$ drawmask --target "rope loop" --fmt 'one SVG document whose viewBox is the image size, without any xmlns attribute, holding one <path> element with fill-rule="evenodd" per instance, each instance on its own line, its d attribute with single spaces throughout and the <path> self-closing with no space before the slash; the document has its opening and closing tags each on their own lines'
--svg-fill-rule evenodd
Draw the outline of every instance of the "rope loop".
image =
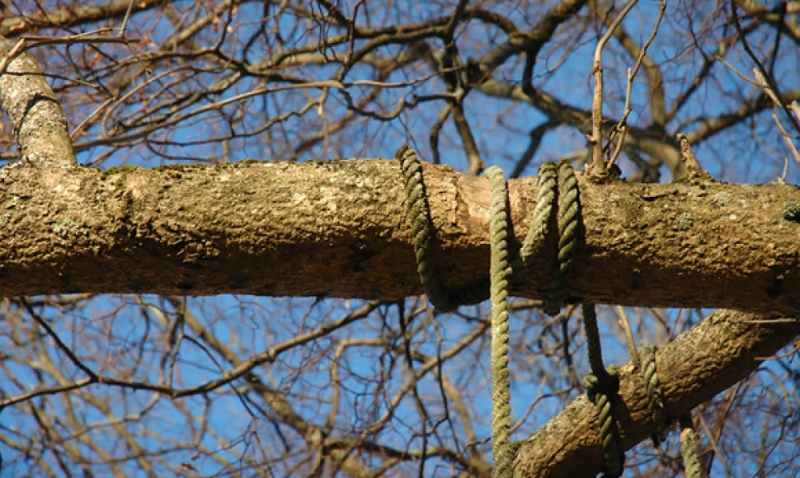
<svg viewBox="0 0 800 478">
<path fill-rule="evenodd" d="M 613 416 L 611 397 L 617 393 L 619 385 L 618 374 L 618 368 L 611 366 L 601 375 L 606 377 L 601 378 L 594 374 L 590 374 L 583 378 L 582 383 L 587 390 L 587 395 L 597 409 L 604 463 L 604 472 L 603 477 L 614 478 L 621 476 L 624 469 L 625 456 L 619 445 L 619 436 L 617 426 Z"/>
<path fill-rule="evenodd" d="M 573 259 L 576 252 L 579 226 L 581 219 L 577 181 L 574 174 L 574 170 L 569 160 L 562 160 L 558 165 L 557 171 L 558 179 L 559 206 L 558 213 L 559 238 L 558 245 L 558 265 L 550 285 L 550 292 L 544 303 L 544 311 L 549 315 L 556 315 L 560 312 L 561 306 L 568 290 L 568 282 L 573 266 Z"/>
<path fill-rule="evenodd" d="M 518 257 L 514 263 L 515 269 L 519 267 L 529 267 L 542 248 L 549 232 L 549 224 L 554 208 L 557 186 L 557 172 L 556 165 L 551 162 L 545 162 L 538 168 L 537 187 L 537 198 L 528 232 L 521 246 Z"/>
<path fill-rule="evenodd" d="M 657 348 L 651 344 L 646 344 L 640 352 L 640 372 L 644 381 L 649 408 L 651 412 L 652 418 L 657 428 L 656 432 L 651 438 L 653 442 L 654 446 L 658 447 L 661 442 L 666 439 L 669 429 L 670 421 L 665 409 L 663 394 L 658 376 L 656 372 L 655 355 Z"/>
<path fill-rule="evenodd" d="M 657 429 L 655 434 L 651 438 L 656 448 L 667 437 L 672 420 L 666 412 L 662 389 L 656 372 L 655 355 L 657 348 L 652 343 L 644 346 L 640 352 L 640 372 L 645 383 L 648 402 L 651 413 Z M 679 418 L 681 428 L 680 437 L 680 450 L 684 463 L 687 478 L 702 478 L 704 474 L 697 453 L 697 444 L 699 439 L 693 425 L 691 412 Z"/>
<path fill-rule="evenodd" d="M 597 410 L 600 429 L 604 461 L 604 477 L 620 477 L 624 469 L 624 452 L 621 451 L 619 433 L 613 417 L 611 406 L 611 397 L 617 393 L 619 385 L 617 366 L 604 367 L 595 305 L 584 303 L 582 308 L 589 360 L 592 373 L 583 380 L 583 384 L 591 401 L 595 404 Z"/>
<path fill-rule="evenodd" d="M 591 401 L 594 401 L 594 396 L 598 394 L 612 395 L 617 393 L 619 389 L 619 370 L 617 366 L 612 365 L 604 369 L 603 373 L 597 375 L 590 373 L 583 378 L 582 383 Z"/>
<path fill-rule="evenodd" d="M 436 310 L 442 312 L 454 311 L 459 305 L 478 303 L 488 298 L 489 286 L 487 280 L 472 287 L 454 291 L 448 291 L 440 281 L 433 258 L 433 246 L 434 236 L 430 208 L 423 179 L 421 163 L 415 150 L 407 145 L 403 145 L 396 153 L 395 157 L 400 162 L 405 185 L 408 212 L 412 227 L 412 239 L 418 271 L 423 288 L 429 300 Z"/>
<path fill-rule="evenodd" d="M 577 182 L 572 165 L 567 159 L 557 165 L 546 163 L 539 168 L 537 200 L 529 230 L 521 246 L 519 255 L 512 262 L 509 258 L 508 245 L 509 228 L 507 188 L 505 177 L 500 167 L 491 167 L 485 171 L 490 183 L 490 237 L 491 259 L 489 280 L 461 290 L 447 290 L 438 279 L 432 253 L 433 229 L 429 205 L 422 175 L 422 166 L 416 153 L 410 146 L 403 146 L 395 154 L 402 168 L 418 273 L 429 300 L 439 311 L 451 311 L 462 304 L 479 302 L 491 297 L 492 423 L 492 451 L 494 460 L 493 477 L 506 478 L 513 476 L 513 460 L 515 448 L 510 439 L 511 414 L 509 368 L 508 283 L 514 270 L 530 266 L 541 250 L 547 236 L 556 196 L 558 194 L 558 265 L 551 282 L 549 294 L 544 303 L 544 311 L 550 315 L 558 314 L 566 296 L 581 227 L 581 215 Z M 604 368 L 595 308 L 593 304 L 582 304 L 591 374 L 582 381 L 590 398 L 597 408 L 605 467 L 605 477 L 619 477 L 624 469 L 624 455 L 619 444 L 619 434 L 612 414 L 611 397 L 617 393 L 619 384 L 617 367 Z"/>
</svg>

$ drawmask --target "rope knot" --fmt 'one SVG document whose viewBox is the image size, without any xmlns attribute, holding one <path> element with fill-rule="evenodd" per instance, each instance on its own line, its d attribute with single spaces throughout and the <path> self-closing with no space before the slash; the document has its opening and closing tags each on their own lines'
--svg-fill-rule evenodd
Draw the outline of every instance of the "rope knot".
<svg viewBox="0 0 800 478">
<path fill-rule="evenodd" d="M 597 394 L 612 395 L 617 393 L 619 388 L 619 374 L 617 366 L 611 365 L 598 374 L 589 374 L 582 379 L 582 384 L 587 391 L 587 394 L 592 402 L 595 403 Z"/>
</svg>

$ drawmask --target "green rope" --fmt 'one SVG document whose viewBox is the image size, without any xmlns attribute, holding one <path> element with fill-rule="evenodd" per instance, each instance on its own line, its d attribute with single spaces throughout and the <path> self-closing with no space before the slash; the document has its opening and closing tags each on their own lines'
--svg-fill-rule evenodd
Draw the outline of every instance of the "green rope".
<svg viewBox="0 0 800 478">
<path fill-rule="evenodd" d="M 490 181 L 490 234 L 491 254 L 490 277 L 491 313 L 491 360 L 492 382 L 492 452 L 494 460 L 493 478 L 510 478 L 513 474 L 513 461 L 514 455 L 511 445 L 510 436 L 511 416 L 508 347 L 509 337 L 507 293 L 511 270 L 508 258 L 508 224 L 506 183 L 503 171 L 496 166 L 488 168 L 485 173 Z"/>
<path fill-rule="evenodd" d="M 454 291 L 448 291 L 439 280 L 433 258 L 432 246 L 433 238 L 433 231 L 430 210 L 422 174 L 422 165 L 414 149 L 407 145 L 400 148 L 396 154 L 396 159 L 400 161 L 404 179 L 408 210 L 412 225 L 412 240 L 416 259 L 418 272 L 424 290 L 430 301 L 439 312 L 454 311 L 459 305 L 466 304 L 479 303 L 488 298 L 489 283 L 483 282 L 470 288 Z"/>
<path fill-rule="evenodd" d="M 577 182 L 570 161 L 564 160 L 556 167 L 551 163 L 543 164 L 539 171 L 537 200 L 529 231 L 521 247 L 519 256 L 510 265 L 508 257 L 508 219 L 506 182 L 501 169 L 496 167 L 489 168 L 486 173 L 490 180 L 491 196 L 490 202 L 491 216 L 490 224 L 491 260 L 489 289 L 492 305 L 492 450 L 495 463 L 492 476 L 502 478 L 511 477 L 514 449 L 510 441 L 511 420 L 508 359 L 508 282 L 513 269 L 529 266 L 541 250 L 547 235 L 557 188 L 559 192 L 559 238 L 558 267 L 551 282 L 550 292 L 545 302 L 544 311 L 551 315 L 557 314 L 567 293 L 569 276 L 573 266 L 581 218 Z M 431 303 L 439 310 L 454 310 L 459 304 L 478 302 L 485 299 L 487 286 L 482 283 L 464 290 L 448 292 L 438 280 L 431 253 L 432 231 L 431 218 L 423 181 L 421 164 L 414 150 L 408 146 L 402 146 L 395 156 L 401 162 L 405 184 L 409 214 L 411 218 L 414 249 L 422 284 Z M 584 304 L 583 309 L 592 374 L 584 378 L 584 384 L 598 411 L 605 467 L 605 477 L 619 477 L 623 470 L 624 454 L 620 452 L 618 431 L 612 415 L 610 396 L 617 392 L 618 384 L 616 367 L 603 367 L 601 346 L 594 305 Z"/>
<path fill-rule="evenodd" d="M 605 468 L 603 477 L 620 477 L 623 471 L 624 461 L 624 454 L 619 447 L 619 434 L 613 416 L 610 398 L 617 393 L 619 383 L 617 369 L 614 365 L 606 369 L 603 364 L 602 352 L 595 308 L 593 304 L 582 304 L 585 331 L 587 339 L 588 356 L 592 373 L 584 377 L 583 384 L 591 401 L 595 404 L 598 415 Z"/>
<path fill-rule="evenodd" d="M 666 412 L 663 399 L 663 394 L 656 371 L 655 360 L 656 347 L 651 344 L 647 344 L 640 353 L 641 363 L 641 373 L 645 382 L 649 406 L 657 429 L 656 434 L 652 437 L 655 447 L 666 438 L 671 421 Z M 680 450 L 684 463 L 687 478 L 702 478 L 704 474 L 700 465 L 697 450 L 698 438 L 692 422 L 691 412 L 679 418 L 681 428 L 680 439 L 681 446 Z"/>
<path fill-rule="evenodd" d="M 556 180 L 557 176 L 555 163 L 547 162 L 539 166 L 537 184 L 537 198 L 529 229 L 520 249 L 518 258 L 513 263 L 514 269 L 530 266 L 533 260 L 541 250 L 549 231 L 549 222 L 554 207 L 557 184 Z"/>
<path fill-rule="evenodd" d="M 528 233 L 523 241 L 518 257 L 509 265 L 508 241 L 509 222 L 508 218 L 506 181 L 502 170 L 496 166 L 487 169 L 486 174 L 490 181 L 490 235 L 491 253 L 490 282 L 492 339 L 491 351 L 492 391 L 492 453 L 494 458 L 493 477 L 498 478 L 509 478 L 513 476 L 513 458 L 516 450 L 510 440 L 511 412 L 508 358 L 509 348 L 507 290 L 512 271 L 529 265 L 542 249 L 548 232 L 549 221 L 552 214 L 556 190 L 556 168 L 554 163 L 545 163 L 539 168 L 536 204 Z"/>
<path fill-rule="evenodd" d="M 578 230 L 580 222 L 580 208 L 578 198 L 578 188 L 572 165 L 568 160 L 562 160 L 558 166 L 559 214 L 559 235 L 558 266 L 550 285 L 550 292 L 544 303 L 544 310 L 549 316 L 558 314 L 564 299 L 567 293 L 569 277 L 573 267 L 573 260 L 577 243 Z"/>
<path fill-rule="evenodd" d="M 605 477 L 618 477 L 623 473 L 624 457 L 619 445 L 619 433 L 613 417 L 610 397 L 618 392 L 617 367 L 604 368 L 602 356 L 602 350 L 594 304 L 583 304 L 584 325 L 587 338 L 588 356 L 592 373 L 584 379 L 583 384 L 587 389 L 589 397 L 597 408 L 605 467 Z M 581 223 L 581 215 L 577 182 L 572 165 L 568 160 L 561 160 L 557 169 L 559 200 L 559 235 L 558 266 L 550 285 L 550 291 L 544 303 L 544 312 L 550 315 L 558 314 L 568 290 L 568 284 L 576 252 Z"/>
<path fill-rule="evenodd" d="M 697 450 L 698 437 L 694 428 L 691 413 L 688 413 L 679 419 L 681 428 L 680 439 L 681 446 L 680 450 L 684 461 L 685 471 L 686 478 L 703 478 L 705 475 L 700 465 Z"/>
<path fill-rule="evenodd" d="M 653 442 L 656 447 L 665 439 L 669 430 L 669 420 L 664 405 L 663 394 L 656 371 L 655 356 L 656 346 L 649 344 L 644 346 L 640 352 L 640 371 L 646 387 L 646 393 L 648 402 L 652 417 L 657 429 L 652 438 Z"/>
<path fill-rule="evenodd" d="M 587 338 L 587 348 L 590 365 L 593 374 L 598 377 L 602 385 L 610 385 L 610 376 L 603 364 L 602 352 L 596 313 L 595 308 L 593 304 L 582 304 L 585 334 Z"/>
</svg>

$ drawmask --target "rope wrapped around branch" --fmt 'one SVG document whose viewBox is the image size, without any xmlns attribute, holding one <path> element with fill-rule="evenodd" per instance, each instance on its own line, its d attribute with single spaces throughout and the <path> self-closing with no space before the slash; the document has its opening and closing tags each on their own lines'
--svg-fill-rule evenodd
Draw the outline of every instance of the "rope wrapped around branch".
<svg viewBox="0 0 800 478">
<path fill-rule="evenodd" d="M 396 159 L 401 162 L 407 200 L 409 217 L 411 221 L 413 244 L 419 276 L 428 299 L 438 311 L 445 312 L 455 310 L 458 306 L 479 303 L 489 298 L 489 282 L 484 281 L 469 288 L 458 290 L 447 290 L 440 281 L 434 264 L 432 251 L 434 238 L 430 209 L 422 175 L 422 165 L 414 149 L 406 145 L 397 150 Z"/>
<path fill-rule="evenodd" d="M 550 315 L 558 314 L 566 295 L 581 226 L 580 204 L 577 183 L 571 163 L 564 159 L 557 167 L 552 163 L 545 163 L 539 170 L 538 196 L 529 231 L 523 243 L 518 257 L 509 262 L 508 243 L 509 229 L 506 182 L 502 170 L 494 166 L 485 172 L 490 181 L 491 194 L 490 205 L 491 219 L 490 230 L 491 260 L 489 284 L 482 283 L 464 290 L 454 291 L 446 290 L 437 277 L 431 250 L 433 238 L 431 218 L 422 176 L 422 167 L 416 152 L 408 146 L 403 146 L 395 153 L 402 167 L 416 259 L 421 282 L 431 303 L 440 311 L 450 311 L 463 304 L 480 302 L 490 296 L 492 305 L 492 447 L 494 462 L 493 477 L 504 478 L 513 476 L 513 446 L 510 440 L 511 415 L 508 358 L 508 283 L 512 275 L 529 266 L 541 250 L 548 233 L 548 226 L 558 191 L 559 199 L 559 239 L 558 264 L 543 309 Z M 605 465 L 605 477 L 621 476 L 625 455 L 620 451 L 618 431 L 611 412 L 611 398 L 618 388 L 616 368 L 604 368 L 594 305 L 584 303 L 583 310 L 592 374 L 586 377 L 584 384 L 598 410 Z"/>
</svg>

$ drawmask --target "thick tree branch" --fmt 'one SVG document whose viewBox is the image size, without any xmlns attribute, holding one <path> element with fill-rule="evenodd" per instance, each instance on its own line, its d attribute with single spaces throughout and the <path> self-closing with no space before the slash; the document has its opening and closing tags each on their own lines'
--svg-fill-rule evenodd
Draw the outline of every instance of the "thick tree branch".
<svg viewBox="0 0 800 478">
<path fill-rule="evenodd" d="M 253 162 L 215 167 L 181 167 L 103 173 L 89 168 L 4 168 L 0 174 L 0 296 L 80 292 L 144 292 L 198 295 L 232 293 L 280 296 L 310 295 L 389 300 L 422 293 L 414 262 L 399 164 L 389 160 L 347 160 L 304 164 Z M 577 258 L 569 299 L 630 305 L 699 307 L 720 307 L 789 315 L 800 313 L 800 268 L 797 250 L 798 223 L 781 209 L 800 201 L 800 190 L 788 185 L 734 185 L 702 180 L 664 184 L 635 184 L 622 181 L 596 186 L 579 178 L 586 238 Z M 451 168 L 425 165 L 425 175 L 438 241 L 437 266 L 447 287 L 464 287 L 485 279 L 488 272 L 488 180 L 455 173 Z M 555 256 L 555 238 L 551 237 L 542 256 L 529 272 L 519 274 L 511 290 L 514 295 L 540 299 L 547 290 Z M 528 177 L 509 181 L 511 216 L 517 243 L 525 236 L 535 197 L 535 178 Z"/>
<path fill-rule="evenodd" d="M 745 377 L 800 333 L 800 321 L 757 322 L 762 317 L 725 310 L 716 312 L 663 348 L 656 356 L 657 371 L 662 387 L 667 412 L 674 418 L 689 412 L 699 403 L 708 400 Z M 522 444 L 516 457 L 515 468 L 516 476 L 559 477 L 594 477 L 602 469 L 603 461 L 595 407 L 584 394 Z M 619 398 L 613 401 L 613 414 L 618 423 L 623 447 L 629 449 L 654 434 L 657 426 L 648 407 L 644 383 L 638 370 L 629 364 L 621 369 Z"/>
</svg>

